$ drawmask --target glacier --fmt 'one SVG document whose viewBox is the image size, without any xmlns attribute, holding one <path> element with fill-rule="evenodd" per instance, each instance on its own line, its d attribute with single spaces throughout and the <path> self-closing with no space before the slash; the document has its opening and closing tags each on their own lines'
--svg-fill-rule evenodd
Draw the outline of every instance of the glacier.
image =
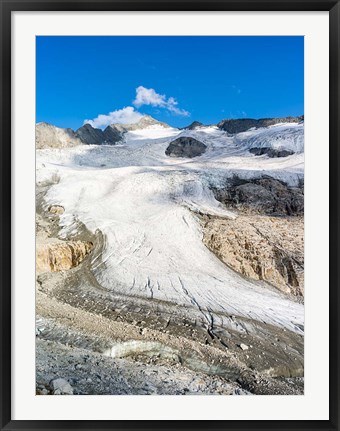
<svg viewBox="0 0 340 431">
<path fill-rule="evenodd" d="M 101 231 L 105 239 L 101 258 L 93 257 L 91 271 L 98 282 L 104 289 L 121 295 L 174 304 L 200 315 L 208 328 L 214 323 L 225 327 L 232 326 L 240 331 L 249 330 L 246 321 L 257 321 L 302 334 L 304 322 L 304 307 L 265 283 L 253 282 L 242 277 L 222 263 L 202 242 L 202 229 L 194 213 L 236 218 L 238 213 L 227 209 L 215 199 L 210 187 L 221 187 L 227 179 L 235 175 L 241 178 L 255 178 L 265 174 L 294 186 L 304 177 L 304 137 L 302 124 L 287 123 L 240 133 L 232 137 L 215 127 L 204 127 L 194 130 L 182 130 L 155 126 L 128 132 L 120 145 L 82 145 L 71 148 L 37 150 L 36 175 L 38 185 L 55 179 L 45 197 L 45 205 L 62 205 L 66 211 L 60 216 L 61 236 L 67 237 L 80 221 L 92 232 Z M 169 143 L 180 136 L 190 136 L 204 143 L 208 148 L 202 156 L 191 159 L 177 159 L 166 156 L 165 151 Z M 291 150 L 292 156 L 271 159 L 265 155 L 255 156 L 248 151 L 251 147 L 269 147 Z M 234 323 L 235 316 L 243 321 L 239 326 Z"/>
</svg>

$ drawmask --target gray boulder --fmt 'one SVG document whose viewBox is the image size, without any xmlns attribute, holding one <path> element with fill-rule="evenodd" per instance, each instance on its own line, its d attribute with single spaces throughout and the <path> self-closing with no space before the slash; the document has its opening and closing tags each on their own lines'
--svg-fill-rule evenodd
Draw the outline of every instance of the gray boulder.
<svg viewBox="0 0 340 431">
<path fill-rule="evenodd" d="M 176 157 L 191 158 L 199 156 L 203 154 L 206 150 L 207 146 L 203 143 L 191 137 L 180 137 L 170 143 L 165 152 L 166 155 L 172 157 Z"/>
<path fill-rule="evenodd" d="M 50 381 L 49 385 L 51 388 L 53 394 L 56 395 L 73 395 L 73 389 L 72 387 L 65 379 L 61 378 L 57 378 Z"/>
</svg>

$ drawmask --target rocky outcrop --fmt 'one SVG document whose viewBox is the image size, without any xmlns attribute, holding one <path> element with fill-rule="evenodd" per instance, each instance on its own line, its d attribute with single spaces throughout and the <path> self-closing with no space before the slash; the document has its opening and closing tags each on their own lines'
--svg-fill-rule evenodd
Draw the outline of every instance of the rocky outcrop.
<svg viewBox="0 0 340 431">
<path fill-rule="evenodd" d="M 76 134 L 82 142 L 82 143 L 90 145 L 102 144 L 104 140 L 105 140 L 103 131 L 100 129 L 94 128 L 89 124 L 85 124 L 76 131 Z"/>
<path fill-rule="evenodd" d="M 247 278 L 266 281 L 285 293 L 290 293 L 296 296 L 303 296 L 304 292 L 304 225 L 302 217 L 289 217 L 247 216 L 243 215 L 233 220 L 229 220 L 217 218 L 211 218 L 204 223 L 204 242 L 210 250 L 214 252 L 219 258 L 231 268 Z"/>
<path fill-rule="evenodd" d="M 176 157 L 180 157 L 191 158 L 199 156 L 203 154 L 206 150 L 207 146 L 203 143 L 191 137 L 179 137 L 170 143 L 165 152 L 166 156 Z"/>
<path fill-rule="evenodd" d="M 212 188 L 215 198 L 229 207 L 237 209 L 241 214 L 232 220 L 213 217 L 204 220 L 204 243 L 225 263 L 234 270 L 246 277 L 255 280 L 264 280 L 284 292 L 303 297 L 304 291 L 304 225 L 303 221 L 304 201 L 303 182 L 297 187 L 290 187 L 286 184 L 269 176 L 246 180 L 235 176 L 226 182 L 225 186 L 218 189 Z"/>
<path fill-rule="evenodd" d="M 157 126 L 165 128 L 171 127 L 167 124 L 163 122 L 161 122 L 148 115 L 144 115 L 138 122 L 130 124 L 124 124 L 116 123 L 111 125 L 110 127 L 114 127 L 119 131 L 125 133 L 125 132 L 134 131 L 140 129 L 144 129 L 148 128 L 152 126 Z"/>
<path fill-rule="evenodd" d="M 76 136 L 81 140 L 83 144 L 92 145 L 104 145 L 102 144 L 110 145 L 114 145 L 122 139 L 122 133 L 113 125 L 108 126 L 104 131 L 100 129 L 94 128 L 89 124 L 86 124 L 80 128 L 76 132 Z"/>
<path fill-rule="evenodd" d="M 72 129 L 67 128 L 65 129 L 57 127 L 47 123 L 43 122 L 36 125 L 36 132 L 35 136 L 37 149 L 56 148 L 64 148 L 73 147 L 77 145 L 81 145 L 82 142 Z"/>
<path fill-rule="evenodd" d="M 88 241 L 70 241 L 52 240 L 41 243 L 37 242 L 36 249 L 36 269 L 37 273 L 62 271 L 71 269 L 79 265 L 90 252 L 93 247 L 93 243 Z"/>
<path fill-rule="evenodd" d="M 52 205 L 48 207 L 48 212 L 52 214 L 59 215 L 63 214 L 64 212 L 64 207 L 59 205 Z"/>
<path fill-rule="evenodd" d="M 261 148 L 250 148 L 248 151 L 256 156 L 266 155 L 271 158 L 276 158 L 287 157 L 295 153 L 292 151 L 287 150 L 283 149 L 278 149 L 267 147 L 263 147 Z"/>
<path fill-rule="evenodd" d="M 71 269 L 79 265 L 90 252 L 93 248 L 93 242 L 87 240 L 83 240 L 83 237 L 70 240 L 61 240 L 58 236 L 60 216 L 65 212 L 64 206 L 56 204 L 49 205 L 43 213 L 37 212 L 36 215 L 36 270 L 37 274 L 49 272 L 57 272 Z"/>
<path fill-rule="evenodd" d="M 276 124 L 283 123 L 299 123 L 304 120 L 304 116 L 300 116 L 298 117 L 271 118 L 255 119 L 227 119 L 223 120 L 217 124 L 217 127 L 231 134 L 235 134 L 239 133 L 244 132 L 252 128 L 257 128 L 268 127 Z"/>
<path fill-rule="evenodd" d="M 212 188 L 216 199 L 225 204 L 226 206 L 236 208 L 241 211 L 248 213 L 252 213 L 278 215 L 302 215 L 304 211 L 304 193 L 302 184 L 298 187 L 289 187 L 284 183 L 268 176 L 250 180 L 245 180 L 235 177 L 231 179 L 221 188 Z"/>
<path fill-rule="evenodd" d="M 123 136 L 123 133 L 118 130 L 114 125 L 111 125 L 107 126 L 103 133 L 104 133 L 104 139 L 103 143 L 106 144 L 113 145 L 117 143 L 122 140 Z"/>
</svg>

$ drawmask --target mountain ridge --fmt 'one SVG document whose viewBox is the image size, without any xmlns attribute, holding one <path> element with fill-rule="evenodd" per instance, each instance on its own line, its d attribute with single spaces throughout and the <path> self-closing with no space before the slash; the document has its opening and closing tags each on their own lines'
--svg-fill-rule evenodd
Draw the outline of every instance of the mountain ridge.
<svg viewBox="0 0 340 431">
<path fill-rule="evenodd" d="M 227 132 L 233 134 L 244 132 L 254 127 L 256 128 L 267 127 L 277 124 L 282 123 L 299 123 L 304 121 L 304 115 L 300 115 L 302 116 L 294 117 L 293 116 L 283 117 L 264 118 L 256 119 L 247 118 L 237 119 L 229 119 L 221 120 L 217 125 L 218 128 Z"/>
<path fill-rule="evenodd" d="M 128 132 L 155 126 L 166 128 L 172 128 L 168 124 L 159 121 L 148 115 L 144 115 L 138 122 L 129 124 L 115 123 L 109 125 L 103 130 L 98 128 L 94 128 L 91 124 L 87 123 L 80 127 L 75 131 L 70 128 L 61 128 L 46 122 L 41 122 L 36 124 L 36 149 L 53 148 L 64 148 L 73 147 L 77 145 L 115 145 L 124 139 L 124 134 Z M 231 134 L 241 133 L 253 128 L 264 128 L 281 123 L 300 123 L 304 121 L 304 115 L 296 117 L 291 116 L 285 117 L 266 118 L 254 119 L 249 118 L 235 119 L 224 119 L 215 125 L 209 125 Z M 195 120 L 191 125 L 178 130 L 194 130 L 207 126 Z"/>
</svg>

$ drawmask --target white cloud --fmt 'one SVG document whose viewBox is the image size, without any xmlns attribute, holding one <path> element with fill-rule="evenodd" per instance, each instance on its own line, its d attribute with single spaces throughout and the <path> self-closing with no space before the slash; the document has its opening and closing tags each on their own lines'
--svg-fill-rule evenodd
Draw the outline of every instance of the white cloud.
<svg viewBox="0 0 340 431">
<path fill-rule="evenodd" d="M 151 105 L 151 106 L 164 108 L 173 113 L 177 115 L 190 116 L 190 114 L 188 111 L 181 109 L 177 107 L 178 103 L 172 96 L 168 98 L 164 95 L 158 94 L 154 89 L 150 88 L 146 88 L 142 86 L 136 87 L 136 97 L 133 103 L 137 107 L 144 105 Z"/>
<path fill-rule="evenodd" d="M 132 103 L 138 108 L 143 105 L 146 105 L 163 108 L 174 114 L 184 116 L 191 116 L 188 111 L 178 108 L 178 102 L 172 97 L 167 98 L 165 95 L 158 94 L 154 89 L 150 88 L 149 89 L 142 86 L 139 86 L 136 90 L 136 98 Z M 86 119 L 83 124 L 89 124 L 95 128 L 103 128 L 111 124 L 116 123 L 126 124 L 138 122 L 144 115 L 137 111 L 131 106 L 126 107 L 113 111 L 107 114 L 101 114 L 93 119 Z"/>
<path fill-rule="evenodd" d="M 166 99 L 165 95 L 161 95 L 159 94 L 153 89 L 152 88 L 148 89 L 142 86 L 139 86 L 136 90 L 136 97 L 134 101 L 132 102 L 135 106 L 139 107 L 143 105 L 159 106 L 163 107 L 166 106 Z"/>
<path fill-rule="evenodd" d="M 92 120 L 84 120 L 84 124 L 89 123 L 92 127 L 99 128 L 103 128 L 113 123 L 120 123 L 124 124 L 135 123 L 139 121 L 144 115 L 136 111 L 135 111 L 134 107 L 129 106 L 118 110 L 113 111 L 106 115 L 102 114 L 98 115 L 97 117 Z"/>
</svg>

